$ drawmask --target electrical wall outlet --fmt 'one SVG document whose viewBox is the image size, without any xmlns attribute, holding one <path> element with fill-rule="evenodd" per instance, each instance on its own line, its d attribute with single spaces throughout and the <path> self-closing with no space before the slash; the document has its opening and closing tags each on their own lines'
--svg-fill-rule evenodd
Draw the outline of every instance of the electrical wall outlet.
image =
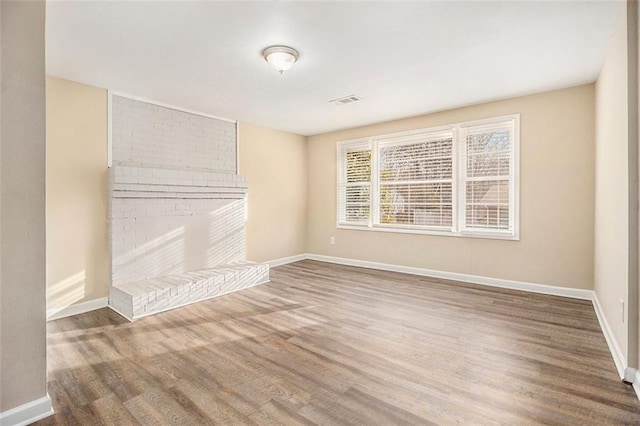
<svg viewBox="0 0 640 426">
<path fill-rule="evenodd" d="M 336 241 L 334 236 L 331 236 L 330 239 L 330 245 L 335 245 L 335 243 Z"/>
</svg>

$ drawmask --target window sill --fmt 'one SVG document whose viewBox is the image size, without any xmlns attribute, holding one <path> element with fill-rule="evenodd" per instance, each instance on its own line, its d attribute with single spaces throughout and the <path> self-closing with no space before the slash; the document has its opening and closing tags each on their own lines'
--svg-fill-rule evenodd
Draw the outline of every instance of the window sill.
<svg viewBox="0 0 640 426">
<path fill-rule="evenodd" d="M 455 232 L 447 230 L 440 230 L 434 229 L 430 230 L 420 229 L 412 229 L 378 226 L 372 227 L 365 225 L 351 225 L 339 224 L 335 227 L 339 229 L 363 231 L 382 232 L 409 234 L 428 235 L 454 237 L 475 238 L 514 241 L 519 241 L 519 234 L 514 235 L 504 233 L 488 232 L 481 232 L 459 231 Z"/>
</svg>

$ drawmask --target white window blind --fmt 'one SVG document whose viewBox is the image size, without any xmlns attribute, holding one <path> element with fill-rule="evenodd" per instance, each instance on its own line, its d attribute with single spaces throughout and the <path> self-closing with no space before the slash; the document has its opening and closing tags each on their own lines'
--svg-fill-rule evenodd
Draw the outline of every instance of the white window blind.
<svg viewBox="0 0 640 426">
<path fill-rule="evenodd" d="M 461 140 L 463 144 L 463 156 L 465 165 L 462 178 L 464 191 L 462 199 L 463 209 L 462 230 L 480 230 L 488 232 L 503 232 L 512 233 L 514 224 L 514 153 L 514 120 L 509 121 L 490 125 L 467 126 L 461 129 Z"/>
<path fill-rule="evenodd" d="M 379 165 L 378 169 L 379 203 L 378 217 L 374 222 L 380 225 L 396 225 L 416 227 L 442 227 L 450 229 L 453 223 L 452 211 L 453 203 L 452 185 L 453 177 L 453 134 L 431 136 L 426 135 L 408 140 L 379 142 Z"/>
<path fill-rule="evenodd" d="M 338 142 L 338 226 L 386 231 L 430 233 L 518 239 L 518 193 L 517 189 L 519 116 L 515 115 L 468 123 L 461 123 L 436 129 L 425 129 L 399 134 L 380 136 L 365 140 Z"/>
<path fill-rule="evenodd" d="M 371 173 L 372 169 L 371 154 L 371 143 L 365 143 L 352 144 L 339 147 L 338 152 L 340 163 L 338 209 L 339 219 L 339 223 L 343 223 L 355 225 L 369 225 L 371 214 Z"/>
</svg>

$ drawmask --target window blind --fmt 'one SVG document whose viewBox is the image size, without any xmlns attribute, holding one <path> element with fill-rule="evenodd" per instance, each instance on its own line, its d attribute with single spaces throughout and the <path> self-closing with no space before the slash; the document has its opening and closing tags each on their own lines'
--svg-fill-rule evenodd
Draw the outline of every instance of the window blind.
<svg viewBox="0 0 640 426">
<path fill-rule="evenodd" d="M 452 209 L 453 149 L 453 136 L 450 134 L 430 140 L 428 136 L 422 136 L 418 140 L 386 142 L 382 141 L 379 145 L 379 160 L 378 175 L 379 181 L 378 216 L 377 225 L 405 225 L 419 227 L 451 227 L 453 223 Z"/>
<path fill-rule="evenodd" d="M 372 168 L 371 159 L 371 145 L 368 143 L 350 145 L 338 149 L 340 161 L 339 188 L 338 206 L 339 222 L 358 225 L 367 225 L 370 223 L 371 209 L 371 172 Z"/>
<path fill-rule="evenodd" d="M 512 193 L 514 182 L 512 170 L 513 154 L 513 127 L 512 122 L 488 126 L 470 126 L 463 129 L 461 134 L 464 145 L 464 152 L 465 166 L 463 170 L 464 204 L 463 229 L 480 229 L 490 231 L 511 231 L 513 226 L 512 215 Z"/>
<path fill-rule="evenodd" d="M 513 115 L 468 123 L 460 123 L 443 127 L 375 137 L 368 140 L 342 141 L 338 143 L 338 225 L 385 231 L 430 233 L 518 239 L 518 137 L 519 115 Z"/>
</svg>

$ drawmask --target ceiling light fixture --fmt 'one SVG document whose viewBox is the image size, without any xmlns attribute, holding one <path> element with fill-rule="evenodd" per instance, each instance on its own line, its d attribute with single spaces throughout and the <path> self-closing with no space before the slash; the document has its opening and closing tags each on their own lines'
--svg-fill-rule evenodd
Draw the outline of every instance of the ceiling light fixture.
<svg viewBox="0 0 640 426">
<path fill-rule="evenodd" d="M 268 63 L 277 71 L 281 74 L 290 69 L 297 60 L 299 56 L 298 52 L 294 49 L 290 47 L 278 45 L 279 46 L 271 46 L 264 49 L 263 56 Z"/>
</svg>

